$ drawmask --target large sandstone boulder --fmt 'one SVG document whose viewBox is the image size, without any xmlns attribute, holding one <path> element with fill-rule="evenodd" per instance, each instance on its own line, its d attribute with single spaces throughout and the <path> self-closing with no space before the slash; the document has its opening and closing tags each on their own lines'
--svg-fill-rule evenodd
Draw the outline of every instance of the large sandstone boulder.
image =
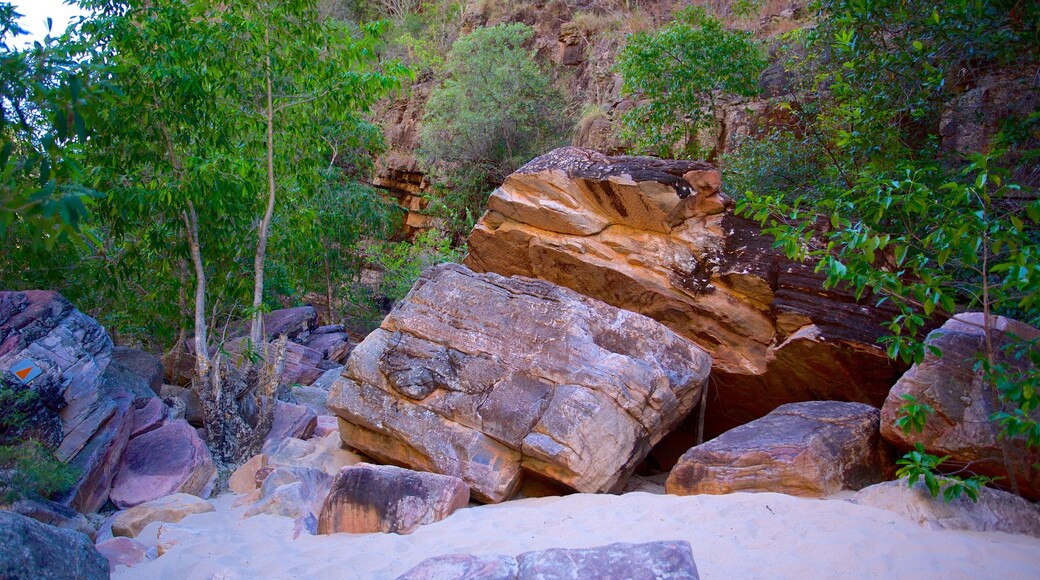
<svg viewBox="0 0 1040 580">
<path fill-rule="evenodd" d="M 10 512 L 0 511 L 0 579 L 64 580 L 72 577 L 81 580 L 107 580 L 109 576 L 109 564 L 105 557 L 100 554 L 86 535 L 75 531 L 50 526 L 24 516 Z"/>
<path fill-rule="evenodd" d="M 697 401 L 710 368 L 710 358 L 695 345 L 648 318 L 616 308 L 544 281 L 475 273 L 462 266 L 447 264 L 430 269 L 379 327 L 354 350 L 345 372 L 332 387 L 327 404 L 341 419 L 340 430 L 345 444 L 381 461 L 463 478 L 480 501 L 500 502 L 512 496 L 521 483 L 523 471 L 530 472 L 582 492 L 607 492 L 620 489 L 650 448 L 688 414 Z"/>
<path fill-rule="evenodd" d="M 760 417 L 783 403 L 822 399 L 848 400 L 880 406 L 890 387 L 905 368 L 891 361 L 875 343 L 886 332 L 879 323 L 891 317 L 843 290 L 825 290 L 812 264 L 795 264 L 784 258 L 753 223 L 732 214 L 732 203 L 722 195 L 720 173 L 706 163 L 631 157 L 608 157 L 586 149 L 562 148 L 536 159 L 509 176 L 489 200 L 489 208 L 470 236 L 466 265 L 476 271 L 539 278 L 657 320 L 714 355 L 713 383 L 717 388 L 708 407 L 709 432 L 715 433 Z"/>
<path fill-rule="evenodd" d="M 133 538 L 137 537 L 146 526 L 154 521 L 175 523 L 191 514 L 207 513 L 215 511 L 214 506 L 207 501 L 198 497 L 184 493 L 176 493 L 143 503 L 117 513 L 114 517 L 112 523 L 112 532 L 113 536 Z"/>
<path fill-rule="evenodd" d="M 879 410 L 861 403 L 817 401 L 783 405 L 764 417 L 729 431 L 714 439 L 689 450 L 672 470 L 666 483 L 666 493 L 679 495 L 706 494 L 724 494 L 736 492 L 774 492 L 800 496 L 821 497 L 846 489 L 855 490 L 884 480 L 894 467 L 890 451 L 879 436 Z"/>
<path fill-rule="evenodd" d="M 1004 462 L 1005 448 L 1022 495 L 1031 500 L 1040 500 L 1040 449 L 1029 448 L 1024 435 L 1008 439 L 998 438 L 999 427 L 988 418 L 1001 407 L 996 392 L 974 367 L 984 351 L 983 315 L 976 313 L 962 313 L 928 335 L 925 345 L 939 349 L 941 357 L 928 350 L 922 363 L 913 366 L 893 387 L 882 409 L 881 430 L 883 437 L 901 450 L 909 450 L 919 443 L 930 453 L 950 457 L 941 467 L 957 471 L 967 466 L 972 473 L 1004 478 L 996 484 L 1007 485 L 1008 470 Z M 1018 360 L 1003 348 L 1012 341 L 1012 336 L 1027 340 L 1040 339 L 1040 330 L 1019 322 L 995 316 L 993 342 L 997 362 L 1022 370 L 1029 364 L 1027 359 Z M 930 405 L 936 411 L 927 418 L 922 432 L 905 433 L 894 425 L 905 402 L 903 395 L 913 396 L 918 403 Z"/>
<path fill-rule="evenodd" d="M 216 468 L 208 449 L 194 428 L 182 420 L 176 420 L 132 439 L 123 453 L 112 486 L 110 498 L 117 507 L 125 509 L 159 498 L 176 493 L 184 493 L 206 498 L 212 490 L 216 479 Z"/>
<path fill-rule="evenodd" d="M 118 383 L 106 380 L 104 376 L 112 356 L 112 343 L 102 327 L 93 319 L 78 311 L 58 293 L 50 291 L 28 291 L 24 292 L 0 292 L 0 380 L 14 390 L 30 389 L 38 395 L 30 408 L 19 410 L 28 417 L 26 430 L 0 434 L 0 444 L 32 438 L 53 449 L 57 457 L 75 467 L 82 475 L 61 501 L 82 512 L 97 511 L 107 499 L 116 464 L 128 440 L 131 427 L 131 404 L 136 396 Z M 26 384 L 10 370 L 24 360 L 30 361 L 43 372 Z"/>
<path fill-rule="evenodd" d="M 398 578 L 398 580 L 530 580 L 546 579 L 569 580 L 582 580 L 590 578 L 635 578 L 647 580 L 670 579 L 696 580 L 699 576 L 690 545 L 687 541 L 661 541 L 642 544 L 618 543 L 600 547 L 583 549 L 553 549 L 523 553 L 518 556 L 479 556 L 460 554 L 433 557 L 422 562 Z"/>
<path fill-rule="evenodd" d="M 977 502 L 963 495 L 951 501 L 932 497 L 921 480 L 913 486 L 909 486 L 906 479 L 872 485 L 857 492 L 849 501 L 894 512 L 929 529 L 964 530 L 981 532 L 994 531 L 1040 537 L 1040 506 L 1012 494 L 992 488 L 982 488 Z"/>
<path fill-rule="evenodd" d="M 458 477 L 406 470 L 398 467 L 358 464 L 342 469 L 336 477 L 322 507 L 318 522 L 318 534 L 382 532 L 386 533 L 409 534 L 422 525 L 442 520 L 469 503 L 469 487 Z"/>
</svg>

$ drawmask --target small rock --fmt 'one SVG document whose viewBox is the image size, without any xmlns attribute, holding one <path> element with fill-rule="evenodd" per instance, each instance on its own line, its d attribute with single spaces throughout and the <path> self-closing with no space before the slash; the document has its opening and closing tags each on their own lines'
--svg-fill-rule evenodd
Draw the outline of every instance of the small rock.
<svg viewBox="0 0 1040 580">
<path fill-rule="evenodd" d="M 292 389 L 290 393 L 292 403 L 306 407 L 312 413 L 318 416 L 327 415 L 331 414 L 327 406 L 328 390 L 319 387 L 313 386 L 299 386 Z"/>
<path fill-rule="evenodd" d="M 193 495 L 178 493 L 147 502 L 117 513 L 112 521 L 112 531 L 114 536 L 135 537 L 149 524 L 157 521 L 161 522 L 176 523 L 188 515 L 212 512 L 216 509 L 208 502 Z"/>
<path fill-rule="evenodd" d="M 338 436 L 338 420 L 335 416 L 329 415 L 318 415 L 315 429 L 311 436 L 314 438 L 322 438 L 327 436 L 332 433 L 336 433 Z"/>
<path fill-rule="evenodd" d="M 114 570 L 117 565 L 132 566 L 145 561 L 148 548 L 140 543 L 125 537 L 116 537 L 97 544 L 96 549 L 108 560 L 110 572 Z"/>
<path fill-rule="evenodd" d="M 377 466 L 366 463 L 342 469 L 335 479 L 321 511 L 318 529 L 320 534 L 382 532 L 409 534 L 422 525 L 442 520 L 458 509 L 467 505 L 469 500 L 469 488 L 460 478 L 409 470 L 391 466 Z"/>
</svg>

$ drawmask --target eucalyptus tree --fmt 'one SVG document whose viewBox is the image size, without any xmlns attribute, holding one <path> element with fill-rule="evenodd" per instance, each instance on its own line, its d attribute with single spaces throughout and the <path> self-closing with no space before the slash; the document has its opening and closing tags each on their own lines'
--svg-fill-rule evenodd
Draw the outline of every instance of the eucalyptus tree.
<svg viewBox="0 0 1040 580">
<path fill-rule="evenodd" d="M 127 246 L 146 244 L 151 261 L 135 265 L 141 273 L 161 261 L 161 270 L 179 278 L 182 290 L 194 276 L 193 316 L 196 387 L 205 406 L 211 447 L 223 464 L 232 465 L 260 445 L 270 424 L 279 356 L 268 357 L 266 366 L 251 368 L 265 353 L 251 351 L 262 344 L 262 311 L 268 238 L 278 222 L 277 207 L 295 208 L 321 188 L 325 170 L 357 131 L 371 132 L 362 115 L 374 101 L 395 87 L 400 68 L 377 63 L 378 26 L 350 30 L 333 23 L 321 23 L 311 0 L 230 1 L 185 0 L 99 1 L 84 2 L 97 11 L 97 17 L 82 26 L 82 33 L 95 41 L 94 59 L 110 63 L 115 72 L 110 81 L 114 87 L 102 111 L 92 156 L 99 186 L 111 192 L 104 211 L 109 232 L 126 257 L 133 255 Z M 211 355 L 215 317 L 206 308 L 221 302 L 226 306 L 247 304 L 252 320 L 245 387 L 220 354 Z M 251 393 L 265 404 L 256 426 L 246 425 L 235 401 Z"/>
</svg>

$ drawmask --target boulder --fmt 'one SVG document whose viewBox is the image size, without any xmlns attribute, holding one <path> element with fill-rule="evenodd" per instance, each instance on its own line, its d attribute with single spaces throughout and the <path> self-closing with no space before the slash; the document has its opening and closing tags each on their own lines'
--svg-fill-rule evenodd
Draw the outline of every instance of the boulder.
<svg viewBox="0 0 1040 580">
<path fill-rule="evenodd" d="M 874 308 L 870 296 L 858 301 L 847 289 L 823 289 L 823 276 L 814 272 L 815 264 L 798 264 L 785 259 L 755 224 L 732 213 L 733 203 L 722 194 L 720 173 L 711 165 L 700 162 L 631 157 L 609 157 L 589 150 L 567 147 L 535 159 L 508 177 L 489 199 L 488 210 L 470 235 L 465 265 L 476 271 L 544 279 L 620 308 L 648 316 L 702 347 L 714 357 L 713 382 L 717 389 L 708 399 L 708 432 L 713 435 L 762 416 L 783 403 L 822 399 L 847 400 L 879 406 L 905 367 L 890 360 L 875 342 L 888 331 L 882 325 L 894 313 Z"/>
<path fill-rule="evenodd" d="M 461 265 L 447 264 L 429 269 L 377 329 L 354 350 L 345 372 L 329 391 L 328 407 L 340 417 L 340 434 L 348 446 L 385 463 L 461 477 L 480 501 L 497 502 L 510 498 L 519 487 L 525 470 L 583 493 L 618 491 L 652 446 L 677 425 L 696 404 L 710 368 L 710 357 L 694 344 L 647 317 L 618 309 L 544 281 L 474 273 Z"/>
<path fill-rule="evenodd" d="M 563 580 L 582 580 L 589 578 L 696 579 L 700 577 L 688 541 L 660 541 L 641 544 L 618 543 L 600 547 L 583 549 L 553 549 L 523 553 L 516 557 L 502 556 L 478 556 L 459 554 L 440 556 L 425 560 L 398 578 L 398 580 L 532 580 L 549 578 Z"/>
<path fill-rule="evenodd" d="M 203 406 L 197 393 L 193 389 L 168 384 L 161 386 L 161 397 L 168 406 L 175 411 L 172 417 L 187 420 L 192 426 L 202 426 L 205 418 Z"/>
<path fill-rule="evenodd" d="M 323 358 L 337 364 L 343 364 L 356 344 L 351 341 L 349 335 L 344 331 L 332 333 L 313 334 L 302 343 L 307 347 L 320 352 Z"/>
<path fill-rule="evenodd" d="M 107 580 L 109 576 L 109 563 L 94 546 L 92 542 L 85 534 L 44 524 L 33 519 L 12 512 L 0 511 L 0 579 L 64 580 L 71 577 L 80 580 Z"/>
<path fill-rule="evenodd" d="M 275 405 L 274 420 L 266 441 L 277 441 L 288 438 L 306 439 L 310 437 L 316 425 L 316 414 L 306 407 L 278 400 Z"/>
<path fill-rule="evenodd" d="M 316 421 L 316 425 L 311 437 L 322 438 L 331 433 L 338 433 L 338 421 L 336 417 L 331 415 L 319 415 Z"/>
<path fill-rule="evenodd" d="M 386 533 L 409 534 L 422 525 L 442 520 L 469 503 L 469 487 L 457 477 L 414 471 L 391 466 L 379 466 L 362 463 L 342 469 L 336 476 L 322 507 L 318 522 L 318 534 L 382 532 Z"/>
<path fill-rule="evenodd" d="M 309 385 L 327 371 L 339 365 L 323 359 L 322 353 L 295 342 L 287 342 L 282 381 L 282 385 Z M 169 369 L 167 378 L 176 386 L 185 386 L 190 384 L 194 376 L 195 355 L 193 341 L 185 341 L 183 350 L 177 349 L 177 362 L 174 362 L 172 353 L 166 360 Z M 241 364 L 244 358 L 242 353 L 247 351 L 248 337 L 242 336 L 229 340 L 221 345 L 222 350 L 230 354 L 234 364 Z M 275 343 L 267 343 L 273 356 Z M 215 355 L 218 349 L 214 345 L 211 349 L 211 355 Z"/>
<path fill-rule="evenodd" d="M 334 383 L 340 376 L 345 368 L 341 366 L 329 370 L 324 373 L 309 386 L 312 388 L 316 388 L 328 392 Z"/>
<path fill-rule="evenodd" d="M 117 507 L 124 509 L 175 493 L 184 493 L 206 498 L 212 490 L 216 476 L 216 469 L 209 451 L 195 430 L 186 421 L 177 420 L 132 439 L 123 454 L 111 490 L 111 499 Z"/>
<path fill-rule="evenodd" d="M 262 453 L 252 457 L 232 473 L 228 481 L 228 486 L 231 491 L 240 494 L 247 494 L 252 492 L 257 489 L 256 477 L 258 471 L 267 467 L 267 455 Z"/>
<path fill-rule="evenodd" d="M 132 538 L 137 537 L 146 526 L 154 521 L 162 522 L 175 523 L 192 514 L 214 512 L 215 508 L 207 501 L 198 497 L 184 493 L 176 493 L 143 503 L 117 513 L 112 522 L 112 535 Z"/>
<path fill-rule="evenodd" d="M 121 346 L 117 346 L 112 349 L 112 360 L 105 372 L 105 378 L 110 381 L 117 381 L 123 384 L 125 389 L 142 398 L 151 398 L 159 395 L 164 380 L 164 367 L 160 357 L 140 350 Z"/>
<path fill-rule="evenodd" d="M 928 335 L 924 344 L 940 351 L 943 356 L 927 351 L 922 362 L 914 366 L 896 382 L 882 408 L 881 431 L 883 437 L 901 450 L 909 450 L 919 443 L 931 454 L 950 457 L 941 467 L 955 471 L 968 467 L 973 473 L 1004 478 L 995 482 L 1002 486 L 1007 484 L 1009 475 L 1003 456 L 1006 449 L 1021 494 L 1028 499 L 1040 501 L 1040 449 L 1028 447 L 1025 435 L 1009 438 L 998 438 L 999 427 L 988 418 L 1001 407 L 994 390 L 975 368 L 976 362 L 984 351 L 983 316 L 977 313 L 962 313 Z M 1016 359 L 1013 353 L 1004 351 L 1014 336 L 1028 340 L 1040 338 L 1040 330 L 1007 318 L 995 317 L 993 339 L 996 361 L 1013 369 L 1028 370 L 1028 359 Z M 895 423 L 905 402 L 903 395 L 913 396 L 918 403 L 930 405 L 936 411 L 928 417 L 921 432 L 904 433 Z M 1040 420 L 1040 412 L 1033 417 Z"/>
<path fill-rule="evenodd" d="M 890 450 L 879 436 L 879 410 L 866 404 L 827 401 L 785 404 L 762 418 L 729 431 L 714 439 L 691 449 L 682 456 L 669 475 L 666 484 L 667 493 L 678 495 L 706 494 L 724 494 L 738 492 L 774 492 L 807 497 L 822 497 L 844 490 L 855 490 L 884 480 L 894 469 Z"/>
<path fill-rule="evenodd" d="M 291 402 L 306 407 L 310 413 L 320 416 L 330 414 L 327 406 L 328 390 L 313 386 L 301 386 L 291 389 L 290 394 Z"/>
<path fill-rule="evenodd" d="M 263 329 L 266 340 L 273 341 L 283 334 L 292 342 L 303 342 L 317 327 L 317 312 L 314 307 L 308 305 L 299 307 L 271 311 L 263 315 Z M 248 336 L 251 328 L 251 320 L 242 320 L 234 323 L 229 327 L 228 336 L 237 338 Z"/>
<path fill-rule="evenodd" d="M 869 506 L 894 512 L 929 529 L 960 530 L 983 532 L 996 531 L 1040 538 L 1040 507 L 1018 496 L 993 488 L 981 488 L 977 503 L 964 495 L 950 501 L 932 497 L 921 480 L 911 487 L 905 479 L 872 485 L 857 492 L 849 501 L 856 504 Z"/>
<path fill-rule="evenodd" d="M 333 477 L 323 471 L 311 468 L 282 467 L 273 470 L 267 476 L 260 487 L 261 498 L 247 509 L 242 517 L 250 517 L 262 513 L 287 517 L 295 519 L 305 518 L 309 515 L 315 518 L 321 513 L 323 504 L 331 488 Z"/>
<path fill-rule="evenodd" d="M 339 433 L 330 433 L 322 438 L 313 438 L 305 441 L 293 438 L 285 439 L 280 441 L 270 440 L 265 444 L 262 453 L 267 458 L 266 468 L 288 467 L 316 468 L 334 476 L 344 467 L 361 462 L 362 458 L 354 452 L 343 448 Z"/>
<path fill-rule="evenodd" d="M 133 425 L 130 435 L 131 438 L 138 436 L 158 428 L 169 418 L 169 408 L 158 396 L 153 398 L 139 399 L 134 402 L 134 408 L 132 418 Z"/>
<path fill-rule="evenodd" d="M 107 559 L 110 571 L 114 571 L 116 566 L 122 565 L 130 567 L 141 563 L 145 561 L 148 548 L 142 544 L 126 537 L 117 537 L 98 543 L 95 548 Z"/>
<path fill-rule="evenodd" d="M 81 532 L 93 540 L 96 535 L 96 530 L 83 515 L 71 508 L 61 504 L 43 499 L 22 499 L 10 506 L 10 511 L 36 520 L 42 523 L 56 527 Z"/>
</svg>

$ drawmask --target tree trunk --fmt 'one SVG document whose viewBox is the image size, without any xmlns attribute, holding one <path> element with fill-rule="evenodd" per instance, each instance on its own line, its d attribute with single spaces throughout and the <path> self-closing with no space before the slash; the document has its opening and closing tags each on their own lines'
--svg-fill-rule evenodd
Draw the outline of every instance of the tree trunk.
<svg viewBox="0 0 1040 580">
<path fill-rule="evenodd" d="M 261 309 L 263 299 L 264 279 L 264 270 L 266 255 L 266 249 L 269 233 L 270 224 L 274 213 L 276 189 L 273 162 L 274 145 L 273 126 L 274 115 L 272 77 L 272 64 L 270 54 L 270 30 L 265 29 L 265 45 L 268 53 L 265 71 L 266 93 L 267 155 L 267 169 L 268 195 L 266 211 L 259 230 L 257 248 L 254 263 L 254 284 L 253 311 L 250 338 L 253 345 L 259 345 L 263 338 L 263 317 Z"/>
</svg>

